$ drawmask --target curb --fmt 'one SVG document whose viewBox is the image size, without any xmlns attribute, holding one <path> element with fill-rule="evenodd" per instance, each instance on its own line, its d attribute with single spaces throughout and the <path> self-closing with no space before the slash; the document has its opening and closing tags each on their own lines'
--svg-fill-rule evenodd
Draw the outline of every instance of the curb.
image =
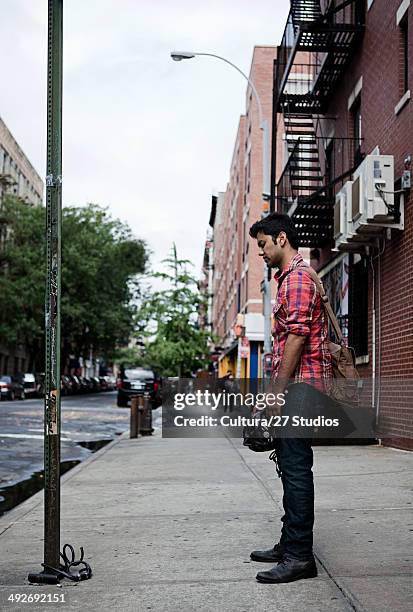
<svg viewBox="0 0 413 612">
<path fill-rule="evenodd" d="M 7 512 L 4 517 L 0 517 L 0 537 L 11 527 L 29 513 L 36 507 L 43 502 L 44 496 L 44 489 L 42 489 L 17 506 L 17 507 Z M 127 430 L 99 450 L 64 474 L 60 479 L 60 486 L 64 484 L 93 462 L 98 459 L 107 452 L 119 443 L 126 438 L 129 439 L 129 431 Z"/>
</svg>

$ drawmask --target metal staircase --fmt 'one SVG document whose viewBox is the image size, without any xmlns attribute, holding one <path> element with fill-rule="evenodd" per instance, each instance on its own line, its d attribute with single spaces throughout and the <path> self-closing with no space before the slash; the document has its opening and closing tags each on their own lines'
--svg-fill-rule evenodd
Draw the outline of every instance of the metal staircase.
<svg viewBox="0 0 413 612">
<path fill-rule="evenodd" d="M 288 114 L 284 116 L 284 122 L 289 160 L 291 188 L 293 198 L 301 196 L 309 196 L 317 188 L 322 186 L 321 171 L 317 142 L 312 115 Z"/>
<path fill-rule="evenodd" d="M 327 242 L 333 226 L 333 211 L 331 199 L 324 192 L 325 179 L 321 166 L 319 142 L 316 133 L 313 115 L 289 113 L 284 115 L 285 135 L 288 154 L 288 162 L 284 171 L 283 177 L 279 184 L 280 191 L 288 195 L 284 201 L 283 212 L 287 213 L 292 215 L 300 237 L 300 245 L 305 246 L 311 246 L 323 244 Z M 316 192 L 317 197 L 313 197 Z"/>
<path fill-rule="evenodd" d="M 324 13 L 319 0 L 291 0 L 291 8 L 277 58 L 277 67 L 276 84 L 278 93 L 277 110 L 281 113 L 287 105 L 291 112 L 323 113 L 336 84 L 352 57 L 364 32 L 364 0 L 333 0 L 324 3 Z M 308 92 L 292 92 L 289 83 L 293 82 L 297 71 L 308 76 Z"/>
<path fill-rule="evenodd" d="M 281 44 L 278 50 L 274 83 L 275 97 L 273 125 L 277 124 L 277 113 L 282 113 L 284 122 L 286 145 L 288 160 L 276 187 L 278 208 L 292 216 L 299 231 L 300 243 L 304 246 L 325 246 L 332 237 L 334 196 L 331 187 L 331 175 L 327 170 L 325 146 L 328 140 L 317 134 L 316 123 L 326 111 L 340 79 L 352 57 L 364 32 L 364 0 L 291 0 L 291 7 Z M 348 138 L 340 138 L 341 144 Z"/>
<path fill-rule="evenodd" d="M 320 0 L 291 0 L 291 11 L 293 22 L 296 24 L 310 23 L 318 20 L 322 15 L 320 4 Z"/>
</svg>

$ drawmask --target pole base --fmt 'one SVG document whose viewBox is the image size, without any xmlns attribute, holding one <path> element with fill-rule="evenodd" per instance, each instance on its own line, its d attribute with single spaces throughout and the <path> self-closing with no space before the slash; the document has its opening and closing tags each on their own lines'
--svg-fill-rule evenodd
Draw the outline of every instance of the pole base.
<svg viewBox="0 0 413 612">
<path fill-rule="evenodd" d="M 79 560 L 75 560 L 75 552 L 73 547 L 69 544 L 64 544 L 63 551 L 60 555 L 64 562 L 64 564 L 60 563 L 58 568 L 53 567 L 45 563 L 40 563 L 44 568 L 44 570 L 38 574 L 32 573 L 27 576 L 30 583 L 51 584 L 58 584 L 63 578 L 67 578 L 73 581 L 77 582 L 91 578 L 93 574 L 90 565 L 84 560 L 84 551 L 82 545 L 80 548 L 81 556 Z M 76 574 L 70 570 L 75 567 L 79 568 Z M 71 554 L 69 559 L 67 549 Z"/>
<path fill-rule="evenodd" d="M 45 584 L 50 584 L 55 585 L 60 583 L 60 580 L 65 577 L 50 570 L 44 570 L 38 573 L 30 573 L 28 576 L 28 580 L 30 583 Z"/>
</svg>

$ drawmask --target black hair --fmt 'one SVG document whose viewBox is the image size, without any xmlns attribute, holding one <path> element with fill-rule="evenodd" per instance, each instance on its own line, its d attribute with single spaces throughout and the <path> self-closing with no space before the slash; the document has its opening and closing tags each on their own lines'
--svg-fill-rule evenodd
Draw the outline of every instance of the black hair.
<svg viewBox="0 0 413 612">
<path fill-rule="evenodd" d="M 249 233 L 251 237 L 256 238 L 258 233 L 261 232 L 268 235 L 271 235 L 274 241 L 278 236 L 280 232 L 285 232 L 285 233 L 290 244 L 293 249 L 298 249 L 299 244 L 297 231 L 291 219 L 288 215 L 279 213 L 272 213 L 264 218 L 254 223 L 250 228 Z"/>
</svg>

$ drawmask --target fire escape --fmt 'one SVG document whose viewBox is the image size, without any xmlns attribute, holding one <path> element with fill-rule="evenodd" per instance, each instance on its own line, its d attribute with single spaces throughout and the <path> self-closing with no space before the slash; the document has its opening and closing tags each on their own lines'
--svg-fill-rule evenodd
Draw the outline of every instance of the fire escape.
<svg viewBox="0 0 413 612">
<path fill-rule="evenodd" d="M 279 127 L 276 122 L 282 117 L 287 162 L 275 188 L 276 146 L 273 146 L 272 208 L 289 214 L 294 219 L 302 246 L 320 247 L 327 246 L 332 237 L 334 196 L 334 186 L 348 177 L 360 161 L 360 153 L 354 140 L 346 136 L 330 138 L 323 134 L 323 119 L 340 78 L 354 55 L 364 33 L 365 0 L 291 0 L 291 7 L 281 44 L 278 48 L 274 85 L 273 135 Z"/>
</svg>

